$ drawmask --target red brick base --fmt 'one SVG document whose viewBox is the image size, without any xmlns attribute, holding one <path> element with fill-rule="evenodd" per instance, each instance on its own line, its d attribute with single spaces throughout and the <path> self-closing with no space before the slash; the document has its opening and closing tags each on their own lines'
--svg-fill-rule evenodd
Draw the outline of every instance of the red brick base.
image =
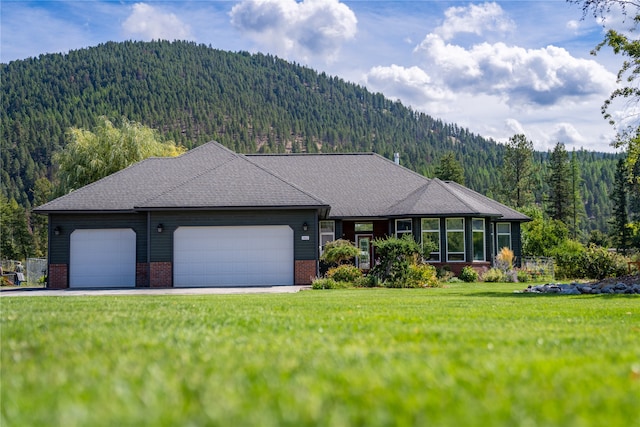
<svg viewBox="0 0 640 427">
<path fill-rule="evenodd" d="M 147 263 L 136 263 L 136 287 L 145 287 L 149 286 L 149 267 Z"/>
<path fill-rule="evenodd" d="M 68 288 L 68 264 L 50 264 L 49 267 L 48 283 L 47 287 L 51 289 L 64 289 Z"/>
<path fill-rule="evenodd" d="M 296 260 L 294 267 L 294 273 L 295 285 L 307 285 L 311 284 L 313 279 L 317 276 L 317 265 L 315 260 Z"/>
<path fill-rule="evenodd" d="M 451 272 L 458 276 L 459 276 L 461 272 L 464 267 L 469 266 L 473 268 L 478 274 L 482 274 L 488 270 L 492 265 L 488 262 L 476 262 L 472 263 L 458 262 L 445 263 L 441 262 L 440 263 L 435 262 L 429 263 L 438 269 L 448 266 Z"/>
<path fill-rule="evenodd" d="M 150 287 L 173 287 L 172 278 L 172 262 L 151 262 L 149 270 L 150 270 Z"/>
</svg>

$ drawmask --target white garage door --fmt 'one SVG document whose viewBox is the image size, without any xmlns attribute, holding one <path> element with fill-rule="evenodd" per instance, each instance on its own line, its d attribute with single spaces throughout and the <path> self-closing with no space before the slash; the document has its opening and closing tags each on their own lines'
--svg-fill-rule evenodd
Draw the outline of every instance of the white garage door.
<svg viewBox="0 0 640 427">
<path fill-rule="evenodd" d="M 174 287 L 261 286 L 292 285 L 294 280 L 294 239 L 293 230 L 288 226 L 257 226 L 231 227 L 179 227 L 174 234 Z"/>
<path fill-rule="evenodd" d="M 70 287 L 135 287 L 136 271 L 136 233 L 131 229 L 88 229 L 73 231 L 70 238 L 70 264 L 69 269 Z"/>
</svg>

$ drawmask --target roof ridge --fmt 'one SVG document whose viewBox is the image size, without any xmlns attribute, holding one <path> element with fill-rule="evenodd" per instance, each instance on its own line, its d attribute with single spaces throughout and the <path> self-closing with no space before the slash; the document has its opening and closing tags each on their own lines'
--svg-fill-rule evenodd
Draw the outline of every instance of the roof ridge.
<svg viewBox="0 0 640 427">
<path fill-rule="evenodd" d="M 263 171 L 267 173 L 289 186 L 321 203 L 325 205 L 330 206 L 330 204 L 313 194 L 286 180 L 274 172 L 250 160 L 247 155 L 239 154 L 237 155 L 241 157 L 246 161 Z"/>
<path fill-rule="evenodd" d="M 101 182 L 105 180 L 110 179 L 124 173 L 128 169 L 140 164 L 153 161 L 162 161 L 167 159 L 171 159 L 173 157 L 157 157 L 149 157 L 129 165 L 124 168 L 117 171 L 99 179 L 76 189 L 73 189 L 67 193 L 61 196 L 47 202 L 33 209 L 35 211 L 40 210 L 54 201 L 67 198 L 70 197 L 78 191 L 82 190 L 89 189 L 97 185 Z"/>
<path fill-rule="evenodd" d="M 451 194 L 464 204 L 468 208 L 473 211 L 474 207 L 469 204 L 459 193 L 458 189 L 456 188 L 451 191 L 452 189 L 450 186 L 449 188 L 444 184 L 454 184 L 460 186 L 460 184 L 454 181 L 443 181 L 437 178 L 432 179 L 436 181 Z M 484 202 L 477 200 L 477 202 L 481 204 L 490 209 L 491 209 L 491 206 L 487 206 Z M 476 194 L 480 194 L 472 190 Z"/>
</svg>

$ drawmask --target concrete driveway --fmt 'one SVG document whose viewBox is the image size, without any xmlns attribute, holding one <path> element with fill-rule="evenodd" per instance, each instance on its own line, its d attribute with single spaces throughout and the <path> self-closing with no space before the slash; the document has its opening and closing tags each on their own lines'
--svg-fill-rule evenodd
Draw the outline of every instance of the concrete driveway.
<svg viewBox="0 0 640 427">
<path fill-rule="evenodd" d="M 5 289 L 0 292 L 0 297 L 37 296 L 96 296 L 115 295 L 119 296 L 130 295 L 198 295 L 221 294 L 239 294 L 280 293 L 293 293 L 312 288 L 309 286 L 274 286 L 270 287 L 232 287 L 226 288 L 222 287 L 216 288 L 138 288 L 116 289 L 74 289 L 52 290 L 40 288 L 17 288 Z"/>
</svg>

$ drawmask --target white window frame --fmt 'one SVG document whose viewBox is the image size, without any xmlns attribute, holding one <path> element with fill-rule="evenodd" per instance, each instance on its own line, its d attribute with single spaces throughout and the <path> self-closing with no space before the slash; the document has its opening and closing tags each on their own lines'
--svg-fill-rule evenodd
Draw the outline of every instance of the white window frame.
<svg viewBox="0 0 640 427">
<path fill-rule="evenodd" d="M 466 262 L 466 243 L 465 222 L 465 218 L 461 217 L 456 217 L 454 218 L 446 218 L 445 221 L 446 245 L 446 256 L 447 262 Z M 449 233 L 458 233 L 462 232 L 462 239 L 463 245 L 462 252 L 457 251 L 455 252 L 450 251 L 449 244 Z M 449 220 L 462 220 L 462 229 L 450 229 L 449 226 Z M 452 259 L 451 255 L 462 255 L 462 259 Z"/>
<path fill-rule="evenodd" d="M 486 237 L 485 235 L 486 231 L 485 229 L 486 223 L 484 218 L 472 218 L 472 234 L 473 262 L 481 262 L 486 261 Z M 475 236 L 476 232 L 478 234 L 482 234 L 482 259 L 476 259 Z M 475 221 L 482 221 L 482 225 L 481 229 L 475 229 Z"/>
<path fill-rule="evenodd" d="M 319 232 L 320 252 L 321 256 L 324 251 L 324 246 L 328 243 L 335 240 L 335 221 L 331 220 L 323 220 L 319 222 Z M 323 224 L 326 225 L 331 224 L 332 232 L 323 231 Z M 329 237 L 331 240 L 324 240 L 325 237 Z"/>
<path fill-rule="evenodd" d="M 437 239 L 434 240 L 437 245 L 437 250 L 431 253 L 431 258 L 426 261 L 437 262 L 441 262 L 441 246 L 440 241 L 441 237 L 440 226 L 440 218 L 421 218 L 421 244 L 424 245 L 425 235 L 427 233 L 437 233 Z M 433 229 L 429 228 L 429 229 L 425 228 L 424 225 L 425 221 L 437 221 L 437 228 Z"/>
<path fill-rule="evenodd" d="M 413 222 L 411 218 L 404 218 L 402 219 L 397 219 L 395 220 L 395 224 L 396 238 L 401 238 L 406 234 L 412 235 L 413 231 Z M 411 227 L 407 230 L 399 230 L 398 225 L 400 221 L 405 222 L 409 222 L 410 226 Z"/>
<path fill-rule="evenodd" d="M 496 253 L 499 253 L 502 248 L 499 244 L 500 236 L 508 236 L 508 241 L 509 243 L 507 247 L 511 250 L 512 248 L 512 224 L 509 222 L 497 222 L 496 225 Z M 507 225 L 509 230 L 508 233 L 500 232 L 499 227 L 501 225 Z"/>
</svg>

